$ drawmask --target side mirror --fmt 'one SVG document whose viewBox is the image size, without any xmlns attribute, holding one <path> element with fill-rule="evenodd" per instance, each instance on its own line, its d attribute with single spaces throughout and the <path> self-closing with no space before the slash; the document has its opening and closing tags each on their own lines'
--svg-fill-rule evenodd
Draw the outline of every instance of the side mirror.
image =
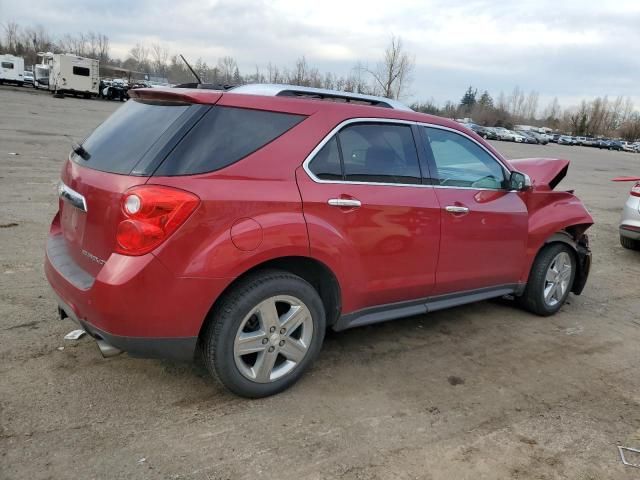
<svg viewBox="0 0 640 480">
<path fill-rule="evenodd" d="M 509 180 L 509 190 L 522 191 L 528 190 L 531 186 L 531 180 L 529 176 L 523 173 L 516 171 L 512 171 Z"/>
</svg>

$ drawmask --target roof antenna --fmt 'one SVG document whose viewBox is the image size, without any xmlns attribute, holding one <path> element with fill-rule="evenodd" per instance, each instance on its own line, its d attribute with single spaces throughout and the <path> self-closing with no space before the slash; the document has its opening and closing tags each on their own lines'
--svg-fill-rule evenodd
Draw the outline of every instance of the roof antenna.
<svg viewBox="0 0 640 480">
<path fill-rule="evenodd" d="M 196 79 L 198 84 L 202 84 L 202 82 L 200 78 L 194 70 L 187 61 L 181 53 L 180 56 L 181 58 L 189 69 Z"/>
</svg>

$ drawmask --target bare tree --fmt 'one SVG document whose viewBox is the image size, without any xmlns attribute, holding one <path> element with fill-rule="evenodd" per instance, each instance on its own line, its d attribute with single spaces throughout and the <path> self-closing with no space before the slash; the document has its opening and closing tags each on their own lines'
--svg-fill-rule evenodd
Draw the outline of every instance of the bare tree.
<svg viewBox="0 0 640 480">
<path fill-rule="evenodd" d="M 130 49 L 129 54 L 129 59 L 132 60 L 134 68 L 141 70 L 148 70 L 149 64 L 149 49 L 139 42 L 134 47 Z"/>
<path fill-rule="evenodd" d="M 230 56 L 225 56 L 218 60 L 217 69 L 218 67 L 220 77 L 220 81 L 224 84 L 230 85 L 233 84 L 233 78 L 235 72 L 238 68 L 236 60 Z"/>
<path fill-rule="evenodd" d="M 151 44 L 151 56 L 153 60 L 153 68 L 155 72 L 163 76 L 166 76 L 167 65 L 169 58 L 169 50 L 164 46 L 158 43 Z"/>
<path fill-rule="evenodd" d="M 390 45 L 386 48 L 382 62 L 378 63 L 375 70 L 368 70 L 372 77 L 375 85 L 373 90 L 378 90 L 381 95 L 388 98 L 397 99 L 403 97 L 406 93 L 406 89 L 415 64 L 415 59 L 403 50 L 402 38 L 393 36 L 392 35 Z"/>
<path fill-rule="evenodd" d="M 19 32 L 19 25 L 15 22 L 11 21 L 6 23 L 3 27 L 5 34 L 5 44 L 6 48 L 10 51 L 15 52 L 17 47 Z"/>
</svg>

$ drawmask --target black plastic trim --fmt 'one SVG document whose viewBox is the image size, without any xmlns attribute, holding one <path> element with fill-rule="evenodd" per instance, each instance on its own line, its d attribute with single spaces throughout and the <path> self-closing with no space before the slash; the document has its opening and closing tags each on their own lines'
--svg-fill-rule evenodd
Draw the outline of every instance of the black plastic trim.
<svg viewBox="0 0 640 480">
<path fill-rule="evenodd" d="M 395 303 L 372 307 L 341 316 L 333 327 L 334 331 L 339 331 L 351 328 L 407 317 L 424 314 L 444 309 L 516 293 L 522 290 L 522 285 L 518 284 L 503 285 L 472 290 L 468 291 L 442 295 L 416 300 Z"/>
<path fill-rule="evenodd" d="M 578 242 L 576 246 L 577 262 L 577 267 L 571 291 L 577 295 L 581 294 L 586 284 L 590 271 L 592 260 L 592 255 L 589 246 L 587 235 L 583 235 Z"/>
</svg>

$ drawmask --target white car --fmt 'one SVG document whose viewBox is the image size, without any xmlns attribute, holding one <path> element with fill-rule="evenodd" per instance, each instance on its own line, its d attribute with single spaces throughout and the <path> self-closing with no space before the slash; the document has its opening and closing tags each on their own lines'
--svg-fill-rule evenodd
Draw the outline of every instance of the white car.
<svg viewBox="0 0 640 480">
<path fill-rule="evenodd" d="M 621 142 L 623 151 L 633 152 L 636 151 L 634 146 L 632 142 L 623 141 Z"/>
<path fill-rule="evenodd" d="M 494 127 L 494 131 L 497 133 L 498 139 L 506 141 L 512 141 L 520 143 L 524 142 L 525 138 L 521 135 L 514 132 L 503 127 Z"/>
<path fill-rule="evenodd" d="M 624 206 L 621 220 L 619 226 L 620 242 L 623 247 L 629 249 L 640 250 L 640 177 L 636 178 L 624 178 L 614 179 L 617 181 L 636 181 L 635 185 L 631 188 L 630 194 Z"/>
</svg>

